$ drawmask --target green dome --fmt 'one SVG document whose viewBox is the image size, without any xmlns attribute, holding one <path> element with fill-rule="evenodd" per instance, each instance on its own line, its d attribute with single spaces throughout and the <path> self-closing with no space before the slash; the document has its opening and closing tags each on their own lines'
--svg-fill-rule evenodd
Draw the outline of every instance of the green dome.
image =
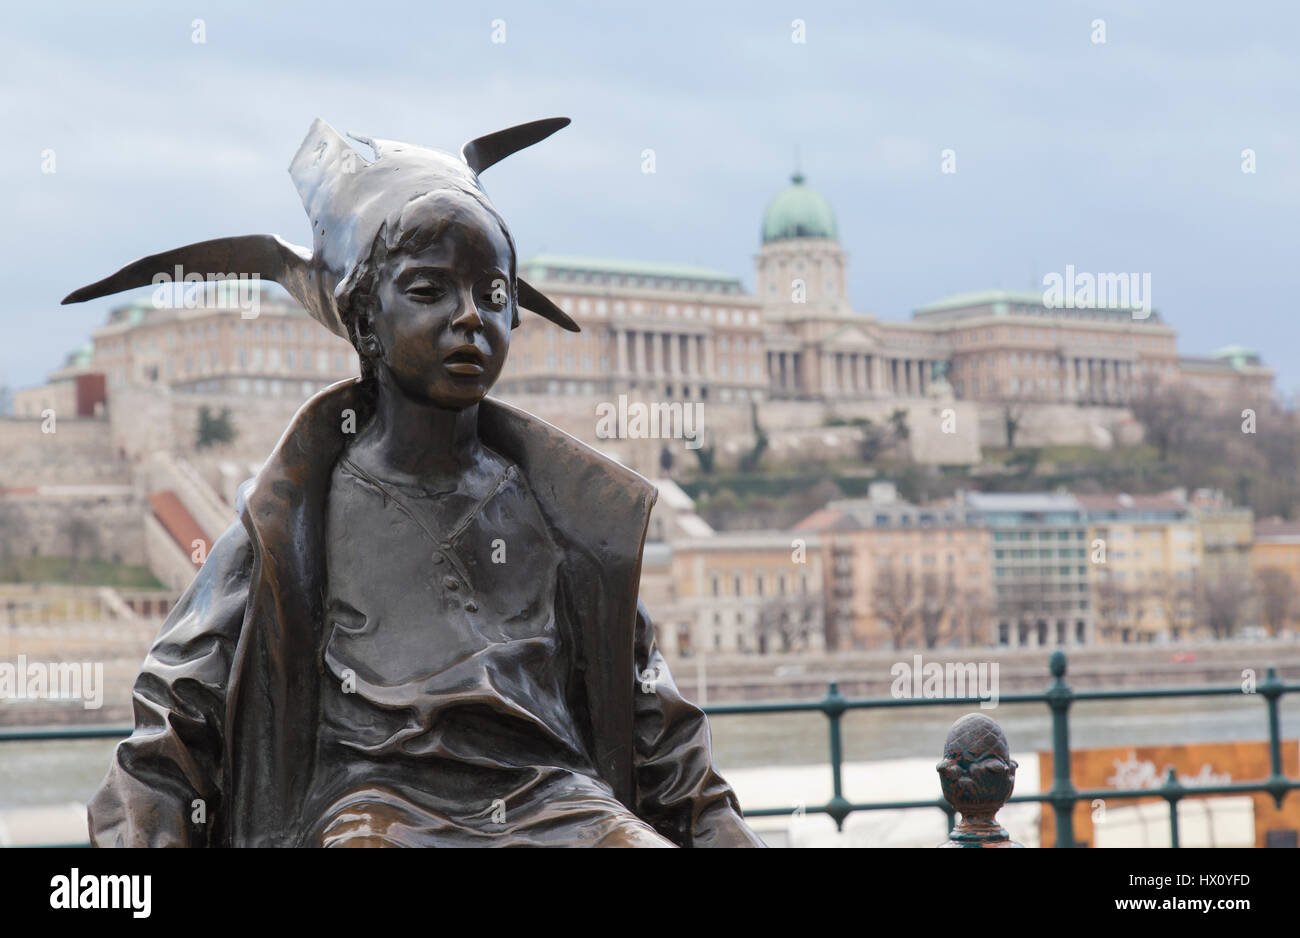
<svg viewBox="0 0 1300 938">
<path fill-rule="evenodd" d="M 763 218 L 762 243 L 795 238 L 821 238 L 838 239 L 834 215 L 828 202 L 821 194 L 805 185 L 803 175 L 796 173 L 791 180 L 792 184 L 780 192 L 770 203 Z"/>
<path fill-rule="evenodd" d="M 1248 365 L 1260 365 L 1259 353 L 1253 350 L 1239 345 L 1230 345 L 1217 350 L 1212 356 L 1217 359 L 1225 360 L 1235 368 L 1239 370 Z"/>
</svg>

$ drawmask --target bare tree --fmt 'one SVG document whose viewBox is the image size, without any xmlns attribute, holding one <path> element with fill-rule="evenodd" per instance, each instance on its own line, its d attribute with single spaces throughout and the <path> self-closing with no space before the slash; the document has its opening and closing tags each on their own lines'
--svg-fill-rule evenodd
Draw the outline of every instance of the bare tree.
<svg viewBox="0 0 1300 938">
<path fill-rule="evenodd" d="M 894 648 L 902 648 L 913 629 L 916 613 L 911 575 L 900 576 L 892 565 L 886 565 L 877 571 L 872 587 L 872 612 L 884 625 L 892 641 Z"/>
<path fill-rule="evenodd" d="M 987 597 L 979 590 L 968 589 L 956 593 L 953 603 L 953 634 L 959 636 L 965 646 L 972 647 L 990 642 L 989 629 L 993 608 Z"/>
<path fill-rule="evenodd" d="M 1016 436 L 1023 422 L 1025 406 L 1023 401 L 1019 401 L 1011 398 L 1003 398 L 1000 403 L 1002 414 L 1002 420 L 1007 449 L 1014 449 Z"/>
<path fill-rule="evenodd" d="M 932 649 L 951 636 L 953 631 L 952 609 L 955 598 L 955 588 L 951 582 L 935 573 L 925 573 L 921 580 L 921 594 L 915 602 L 915 616 L 920 632 L 920 637 L 925 648 Z"/>
<path fill-rule="evenodd" d="M 1284 569 L 1276 567 L 1267 567 L 1258 571 L 1256 578 L 1260 607 L 1261 618 L 1270 636 L 1276 637 L 1280 635 L 1288 623 L 1296 608 L 1297 590 L 1295 581 Z"/>
<path fill-rule="evenodd" d="M 1248 583 L 1241 577 L 1230 574 L 1218 574 L 1203 581 L 1201 591 L 1201 616 L 1212 637 L 1216 639 L 1230 638 L 1237 630 L 1249 599 Z"/>
<path fill-rule="evenodd" d="M 10 503 L 0 499 L 0 570 L 7 568 L 14 555 L 14 543 L 19 539 L 19 535 L 23 527 L 22 517 L 16 508 Z"/>
<path fill-rule="evenodd" d="M 1099 571 L 1094 592 L 1094 618 L 1099 632 L 1104 639 L 1112 640 L 1122 635 L 1124 630 L 1132 627 L 1134 620 L 1134 613 L 1140 602 L 1140 596 L 1134 591 L 1124 586 L 1108 571 Z"/>
<path fill-rule="evenodd" d="M 1171 632 L 1171 637 L 1188 638 L 1196 626 L 1197 618 L 1196 602 L 1198 586 L 1194 577 L 1180 577 L 1164 575 L 1157 579 L 1150 593 L 1156 605 L 1164 613 L 1164 618 Z"/>
<path fill-rule="evenodd" d="M 773 598 L 764 603 L 758 622 L 760 649 L 763 653 L 802 651 L 808 650 L 812 633 L 818 626 L 818 613 L 824 605 L 824 601 L 820 595 L 792 594 Z"/>
<path fill-rule="evenodd" d="M 1165 463 L 1170 453 L 1181 449 L 1195 425 L 1197 419 L 1203 412 L 1202 406 L 1190 388 L 1177 387 L 1153 374 L 1146 374 L 1142 379 L 1130 403 L 1135 418 L 1142 424 L 1148 440 L 1158 448 L 1160 461 Z"/>
<path fill-rule="evenodd" d="M 59 527 L 62 536 L 66 544 L 71 562 L 70 571 L 74 580 L 79 573 L 83 559 L 99 559 L 101 547 L 99 530 L 81 514 L 71 513 L 64 518 Z"/>
</svg>

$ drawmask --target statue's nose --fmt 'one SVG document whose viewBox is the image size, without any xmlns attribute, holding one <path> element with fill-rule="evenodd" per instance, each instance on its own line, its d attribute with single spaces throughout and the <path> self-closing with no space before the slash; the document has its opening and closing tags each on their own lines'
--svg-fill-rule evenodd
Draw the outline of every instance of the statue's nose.
<svg viewBox="0 0 1300 938">
<path fill-rule="evenodd" d="M 462 288 L 459 292 L 459 305 L 458 310 L 451 323 L 455 327 L 471 331 L 482 330 L 483 322 L 478 310 L 476 301 L 472 289 Z"/>
</svg>

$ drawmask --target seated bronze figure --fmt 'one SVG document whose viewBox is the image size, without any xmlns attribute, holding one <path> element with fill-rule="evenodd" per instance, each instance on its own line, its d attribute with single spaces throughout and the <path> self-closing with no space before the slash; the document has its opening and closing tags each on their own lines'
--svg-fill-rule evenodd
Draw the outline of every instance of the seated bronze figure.
<svg viewBox="0 0 1300 938">
<path fill-rule="evenodd" d="M 161 272 L 239 273 L 280 282 L 321 324 L 354 343 L 362 364 L 360 378 L 337 383 L 305 403 L 258 475 L 242 489 L 238 514 L 162 627 L 134 687 L 135 732 L 117 747 L 108 776 L 88 806 L 91 840 L 98 846 L 438 846 L 484 845 L 759 846 L 726 782 L 713 769 L 705 715 L 681 697 L 655 644 L 653 625 L 637 596 L 642 548 L 656 492 L 646 480 L 537 418 L 486 396 L 502 371 L 521 306 L 575 332 L 571 318 L 516 275 L 516 250 L 508 228 L 479 185 L 480 171 L 568 124 L 553 118 L 474 139 L 459 156 L 404 143 L 363 139 L 374 155 L 363 155 L 323 121 L 316 120 L 289 169 L 314 228 L 311 252 L 266 234 L 203 242 L 142 259 L 64 299 L 77 302 L 148 284 Z"/>
</svg>

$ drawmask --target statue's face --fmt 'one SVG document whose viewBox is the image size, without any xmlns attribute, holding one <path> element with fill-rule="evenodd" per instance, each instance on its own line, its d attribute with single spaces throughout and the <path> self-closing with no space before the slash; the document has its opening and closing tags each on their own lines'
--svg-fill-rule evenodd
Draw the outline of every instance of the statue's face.
<svg viewBox="0 0 1300 938">
<path fill-rule="evenodd" d="M 379 309 L 373 313 L 372 328 L 381 349 L 382 363 L 401 392 L 411 399 L 458 411 L 479 402 L 498 378 L 505 364 L 515 309 L 510 279 L 512 248 L 495 219 L 471 197 L 450 191 L 435 193 L 420 200 L 402 219 L 404 229 L 412 225 L 418 234 L 407 240 L 419 246 L 412 250 L 399 246 L 381 267 L 377 291 Z"/>
</svg>

